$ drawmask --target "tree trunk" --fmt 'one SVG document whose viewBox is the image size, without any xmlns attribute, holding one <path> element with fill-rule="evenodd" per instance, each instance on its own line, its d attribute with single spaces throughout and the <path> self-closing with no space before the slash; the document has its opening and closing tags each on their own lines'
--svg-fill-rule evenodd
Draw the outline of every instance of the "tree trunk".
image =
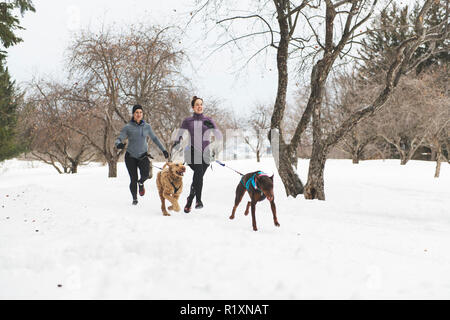
<svg viewBox="0 0 450 320">
<path fill-rule="evenodd" d="M 439 146 L 436 153 L 436 163 L 435 178 L 439 178 L 440 174 L 441 163 L 442 159 L 441 157 L 442 151 L 441 147 Z"/>
<path fill-rule="evenodd" d="M 437 161 L 437 150 L 436 152 L 435 148 L 431 148 L 431 153 L 430 160 L 433 161 Z"/>
<path fill-rule="evenodd" d="M 305 199 L 310 200 L 318 199 L 319 200 L 325 200 L 324 183 L 324 169 L 326 161 L 327 151 L 322 144 L 314 144 L 310 162 L 309 166 L 308 179 L 307 183 L 305 187 L 305 194 L 304 192 Z"/>
<path fill-rule="evenodd" d="M 280 29 L 280 40 L 278 44 L 277 53 L 278 87 L 274 110 L 271 122 L 271 131 L 269 134 L 269 139 L 271 143 L 274 159 L 280 176 L 285 188 L 287 196 L 291 196 L 295 198 L 299 195 L 303 193 L 304 188 L 302 183 L 296 172 L 298 160 L 296 152 L 296 145 L 292 148 L 290 144 L 286 144 L 284 140 L 282 128 L 282 122 L 286 106 L 286 99 L 288 83 L 288 73 L 289 41 L 290 38 L 289 31 L 288 19 L 284 10 L 285 3 L 283 6 L 277 7 L 277 18 Z"/>
<path fill-rule="evenodd" d="M 401 163 L 401 165 L 406 165 L 409 159 L 408 160 L 408 156 L 407 152 L 402 151 L 404 150 L 398 149 L 400 157 Z"/>
<path fill-rule="evenodd" d="M 256 153 L 257 161 L 259 164 L 261 161 L 260 156 L 260 152 L 258 149 Z"/>
<path fill-rule="evenodd" d="M 358 152 L 353 152 L 352 159 L 353 164 L 359 164 L 360 157 Z"/>
<path fill-rule="evenodd" d="M 77 174 L 78 173 L 77 168 L 78 170 L 78 163 L 72 163 L 71 169 L 71 173 L 73 174 Z"/>
<path fill-rule="evenodd" d="M 279 154 L 276 161 L 277 163 L 278 172 L 285 187 L 287 197 L 291 196 L 295 198 L 304 192 L 304 188 L 303 184 L 297 174 L 296 170 L 298 159 L 295 152 L 292 151 L 290 146 L 280 143 L 279 150 Z"/>
<path fill-rule="evenodd" d="M 111 159 L 107 161 L 108 165 L 109 172 L 108 176 L 110 178 L 117 178 L 117 159 Z"/>
</svg>

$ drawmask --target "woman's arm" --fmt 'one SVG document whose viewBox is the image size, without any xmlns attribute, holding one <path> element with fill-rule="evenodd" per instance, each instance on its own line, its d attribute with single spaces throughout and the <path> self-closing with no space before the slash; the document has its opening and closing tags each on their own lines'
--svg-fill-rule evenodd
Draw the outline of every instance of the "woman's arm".
<svg viewBox="0 0 450 320">
<path fill-rule="evenodd" d="M 174 140 L 175 144 L 175 145 L 181 143 L 179 142 L 183 139 L 184 131 L 185 133 L 188 129 L 188 126 L 186 118 L 185 121 L 184 119 L 181 126 L 178 130 Z"/>
<path fill-rule="evenodd" d="M 149 126 L 149 130 L 148 134 L 149 136 L 152 140 L 158 147 L 163 153 L 166 152 L 167 152 L 165 148 L 155 134 L 152 129 L 150 123 Z"/>
<path fill-rule="evenodd" d="M 219 130 L 216 124 L 213 119 L 210 118 L 210 120 L 213 126 L 213 133 L 216 139 L 216 141 L 218 140 L 222 140 L 223 138 L 222 132 Z"/>
<path fill-rule="evenodd" d="M 117 138 L 115 142 L 115 146 L 118 147 L 121 143 L 122 145 L 124 140 L 128 138 L 128 125 L 129 124 L 125 125 L 121 131 L 121 132 L 118 138 Z"/>
</svg>

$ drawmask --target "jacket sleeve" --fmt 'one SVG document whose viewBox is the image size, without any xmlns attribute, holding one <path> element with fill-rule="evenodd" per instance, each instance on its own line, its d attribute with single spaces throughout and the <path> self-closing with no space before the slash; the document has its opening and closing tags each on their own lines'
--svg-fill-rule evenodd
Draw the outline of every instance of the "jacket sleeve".
<svg viewBox="0 0 450 320">
<path fill-rule="evenodd" d="M 162 152 L 166 151 L 165 147 L 162 144 L 153 131 L 151 127 L 151 125 L 149 125 L 148 130 L 150 131 L 148 132 L 149 136 L 152 140 L 158 147 Z"/>
<path fill-rule="evenodd" d="M 174 141 L 179 143 L 182 139 L 185 131 L 186 132 L 188 129 L 188 125 L 186 120 L 184 120 L 181 126 L 177 132 L 176 136 Z"/>
<path fill-rule="evenodd" d="M 219 130 L 216 124 L 213 119 L 210 118 L 210 120 L 214 126 L 214 128 L 213 133 L 216 138 L 216 140 L 222 140 L 223 138 L 222 132 Z"/>
<path fill-rule="evenodd" d="M 120 134 L 118 138 L 116 139 L 115 144 L 116 148 L 121 142 L 122 144 L 124 140 L 128 138 L 128 125 L 125 125 Z"/>
</svg>

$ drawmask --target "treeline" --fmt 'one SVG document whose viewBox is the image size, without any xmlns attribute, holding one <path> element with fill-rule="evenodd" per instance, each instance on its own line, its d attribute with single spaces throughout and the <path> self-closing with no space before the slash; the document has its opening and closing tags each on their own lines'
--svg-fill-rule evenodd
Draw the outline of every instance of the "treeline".
<svg viewBox="0 0 450 320">
<path fill-rule="evenodd" d="M 411 159 L 429 160 L 436 161 L 435 177 L 439 176 L 441 161 L 449 161 L 450 131 L 449 63 L 450 63 L 449 40 L 448 36 L 432 43 L 426 43 L 414 53 L 415 63 L 405 69 L 395 91 L 392 92 L 383 112 L 374 114 L 360 122 L 342 137 L 336 148 L 343 151 L 355 164 L 364 159 L 386 159 L 395 158 L 400 159 L 400 164 L 404 165 Z M 394 3 L 392 7 L 384 9 L 371 27 L 372 31 L 362 40 L 356 67 L 349 70 L 342 69 L 334 73 L 325 93 L 323 118 L 326 129 L 331 131 L 357 110 L 371 103 L 380 90 L 394 52 L 394 48 L 413 35 L 414 30 L 407 27 L 414 22 L 421 8 L 417 5 L 411 10 L 408 6 L 401 8 Z M 446 7 L 436 2 L 424 17 L 425 26 L 431 28 L 439 26 L 447 17 Z M 433 53 L 429 54 L 431 48 Z"/>
<path fill-rule="evenodd" d="M 249 48 L 256 48 L 249 61 L 271 49 L 276 55 L 278 87 L 271 115 L 269 138 L 272 142 L 274 160 L 288 196 L 296 197 L 302 193 L 306 199 L 325 200 L 325 188 L 324 169 L 328 158 L 343 144 L 359 131 L 373 130 L 366 123 L 380 124 L 378 133 L 385 141 L 388 136 L 382 129 L 384 124 L 391 129 L 386 120 L 373 121 L 374 117 L 386 117 L 397 126 L 399 119 L 394 113 L 406 114 L 399 109 L 407 104 L 399 92 L 410 90 L 416 81 L 419 89 L 427 88 L 427 92 L 420 92 L 422 100 L 427 98 L 427 104 L 415 103 L 424 107 L 420 114 L 423 126 L 429 127 L 433 120 L 426 114 L 439 113 L 444 120 L 446 115 L 433 109 L 429 112 L 424 108 L 436 107 L 443 103 L 448 106 L 446 72 L 448 64 L 449 34 L 449 0 L 419 0 L 414 8 L 398 7 L 398 2 L 386 0 L 344 0 L 340 1 L 302 0 L 274 0 L 261 7 L 257 0 L 242 4 L 232 12 L 226 2 L 212 0 L 207 2 L 195 12 L 196 16 L 203 12 L 202 19 L 219 25 L 224 31 L 219 38 L 223 45 L 235 46 L 238 50 L 243 45 Z M 288 89 L 293 87 L 291 78 L 294 74 L 301 83 L 306 79 L 308 85 L 304 86 L 294 112 L 289 112 Z M 303 184 L 297 172 L 299 151 L 310 145 L 307 183 Z M 412 139 L 401 143 L 400 149 L 416 149 L 417 144 L 423 145 L 426 138 Z M 437 147 L 433 141 L 433 147 L 440 160 L 446 154 L 444 143 Z M 440 122 L 434 131 L 440 135 L 439 142 L 446 139 Z M 430 90 L 426 85 L 434 80 L 440 83 Z M 352 147 L 351 154 L 363 152 Z M 361 139 L 361 145 L 372 144 Z M 247 28 L 241 26 L 248 20 Z M 238 11 L 248 14 L 232 14 Z M 410 113 L 407 121 L 414 115 Z"/>
<path fill-rule="evenodd" d="M 135 103 L 144 107 L 144 120 L 151 124 L 164 146 L 170 151 L 172 133 L 181 125 L 182 120 L 191 114 L 190 102 L 194 91 L 189 79 L 183 76 L 182 68 L 186 58 L 184 51 L 179 46 L 180 41 L 172 28 L 149 27 L 142 25 L 131 25 L 119 30 L 111 27 L 97 32 L 83 31 L 76 35 L 67 51 L 67 67 L 68 79 L 62 81 L 43 79 L 34 80 L 27 86 L 24 100 L 20 127 L 23 140 L 29 141 L 29 155 L 52 165 L 60 173 L 76 173 L 78 167 L 91 161 L 98 161 L 108 164 L 108 177 L 117 177 L 117 164 L 124 151 L 115 149 L 114 142 L 125 123 L 131 120 L 131 108 Z M 210 100 L 207 112 L 216 114 L 221 113 L 215 102 Z"/>
<path fill-rule="evenodd" d="M 448 87 L 449 49 L 449 0 L 421 0 L 412 8 L 389 1 L 379 15 L 374 16 L 375 8 L 385 2 L 376 0 L 323 1 L 315 0 L 287 1 L 276 0 L 264 7 L 255 6 L 249 9 L 250 16 L 231 16 L 226 3 L 212 0 L 191 14 L 201 18 L 224 25 L 231 38 L 225 43 L 236 44 L 262 35 L 269 41 L 263 49 L 275 49 L 278 75 L 278 88 L 273 107 L 269 104 L 254 105 L 249 117 L 241 118 L 221 109 L 218 101 L 209 96 L 207 111 L 223 129 L 243 129 L 251 134 L 242 137 L 259 159 L 267 139 L 278 143 L 271 148 L 288 197 L 304 194 L 307 199 L 325 199 L 324 182 L 324 167 L 327 160 L 339 149 L 356 163 L 362 159 L 399 158 L 402 165 L 425 154 L 437 163 L 435 176 L 439 176 L 440 163 L 449 159 L 449 94 Z M 191 111 L 189 102 L 195 90 L 182 71 L 187 59 L 176 29 L 138 25 L 121 28 L 105 28 L 97 32 L 81 31 L 74 38 L 67 52 L 67 80 L 35 79 L 24 90 L 26 94 L 14 96 L 20 113 L 15 112 L 15 138 L 1 141 L 20 141 L 20 147 L 26 146 L 29 155 L 51 164 L 61 173 L 76 173 L 79 165 L 95 160 L 108 164 L 110 178 L 117 176 L 117 164 L 122 151 L 115 149 L 113 143 L 123 125 L 130 120 L 130 107 L 137 103 L 144 107 L 146 120 L 151 123 L 166 148 L 170 147 L 171 134 Z M 287 104 L 289 80 L 288 65 L 296 64 L 299 77 L 305 78 L 310 71 L 309 85 L 301 86 L 294 105 Z M 298 156 L 310 157 L 307 184 L 303 184 L 296 172 Z M 241 23 L 235 31 L 233 21 L 260 21 L 244 34 Z M 12 153 L 1 152 L 10 158 L 17 150 Z"/>
</svg>

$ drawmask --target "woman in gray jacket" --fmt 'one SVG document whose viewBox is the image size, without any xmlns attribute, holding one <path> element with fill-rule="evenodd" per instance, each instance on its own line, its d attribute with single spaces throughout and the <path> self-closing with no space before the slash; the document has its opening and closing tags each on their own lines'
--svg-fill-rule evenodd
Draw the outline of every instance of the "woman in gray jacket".
<svg viewBox="0 0 450 320">
<path fill-rule="evenodd" d="M 145 193 L 144 183 L 149 178 L 150 162 L 147 155 L 148 153 L 148 138 L 151 138 L 163 153 L 165 158 L 169 159 L 169 154 L 154 133 L 150 125 L 143 120 L 143 108 L 139 105 L 135 105 L 133 108 L 133 118 L 122 130 L 119 137 L 115 142 L 116 148 L 121 149 L 125 148 L 124 140 L 128 138 L 128 145 L 125 160 L 126 166 L 130 176 L 130 189 L 133 199 L 133 205 L 138 205 L 137 194 L 137 186 L 139 186 L 139 195 L 144 197 Z M 139 169 L 141 178 L 138 181 L 138 167 Z"/>
</svg>

